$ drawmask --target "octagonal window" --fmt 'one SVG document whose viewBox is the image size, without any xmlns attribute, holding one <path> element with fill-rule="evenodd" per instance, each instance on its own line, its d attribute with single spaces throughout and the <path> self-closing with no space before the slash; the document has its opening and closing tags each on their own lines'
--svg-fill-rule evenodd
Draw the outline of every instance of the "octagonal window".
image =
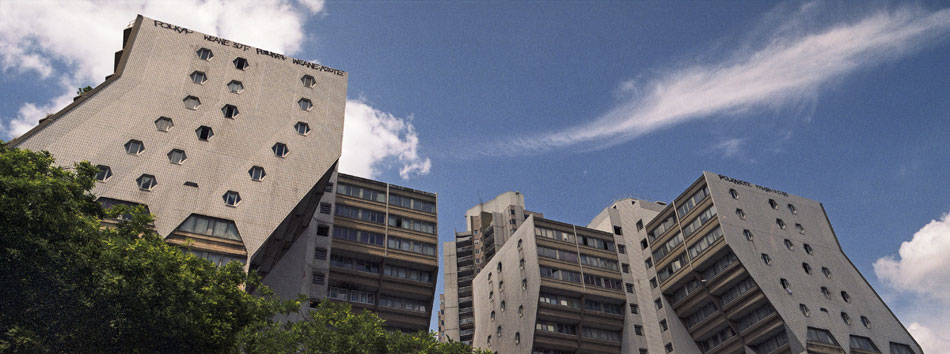
<svg viewBox="0 0 950 354">
<path fill-rule="evenodd" d="M 152 175 L 148 174 L 144 174 L 137 178 L 137 183 L 138 187 L 142 190 L 152 190 L 157 184 L 157 179 Z"/>
<path fill-rule="evenodd" d="M 200 71 L 195 71 L 190 74 L 190 78 L 191 78 L 193 83 L 198 84 L 203 84 L 207 81 L 207 77 L 205 73 Z"/>
<path fill-rule="evenodd" d="M 197 55 L 200 59 L 205 60 L 209 60 L 214 56 L 212 51 L 206 48 L 202 48 L 197 51 Z"/>
<path fill-rule="evenodd" d="M 196 110 L 200 105 L 200 99 L 194 96 L 186 96 L 183 100 L 185 107 L 188 109 Z"/>
<path fill-rule="evenodd" d="M 98 171 L 96 175 L 96 180 L 101 182 L 105 181 L 111 177 L 112 176 L 112 172 L 110 166 L 100 165 L 95 166 L 97 167 Z"/>
<path fill-rule="evenodd" d="M 273 145 L 272 149 L 276 156 L 281 157 L 285 157 L 289 152 L 289 150 L 286 144 L 277 142 L 275 145 Z"/>
<path fill-rule="evenodd" d="M 231 206 L 236 206 L 241 200 L 241 198 L 238 192 L 228 190 L 222 197 L 226 205 Z"/>
<path fill-rule="evenodd" d="M 173 164 L 182 164 L 187 158 L 186 154 L 183 150 L 177 149 L 172 149 L 167 155 L 169 159 L 169 161 Z"/>
<path fill-rule="evenodd" d="M 210 139 L 214 134 L 212 128 L 205 126 L 201 126 L 195 130 L 199 140 L 206 141 Z"/>
<path fill-rule="evenodd" d="M 261 181 L 266 175 L 266 173 L 263 167 L 259 166 L 254 166 L 248 171 L 251 178 L 255 181 Z"/>
<path fill-rule="evenodd" d="M 227 87 L 231 93 L 239 93 L 243 91 L 244 87 L 241 81 L 233 80 L 228 83 Z"/>
<path fill-rule="evenodd" d="M 167 117 L 162 116 L 155 120 L 155 123 L 156 127 L 159 131 L 166 132 L 170 131 L 174 124 L 172 119 Z"/>
<path fill-rule="evenodd" d="M 226 104 L 221 109 L 223 114 L 225 118 L 235 118 L 239 113 L 238 108 L 235 106 L 230 104 Z"/>
<path fill-rule="evenodd" d="M 315 84 L 315 79 L 313 76 L 309 75 L 304 75 L 301 79 L 302 82 L 305 87 L 312 88 Z"/>
<path fill-rule="evenodd" d="M 309 111 L 313 108 L 313 104 L 312 103 L 309 99 L 305 98 L 301 98 L 301 99 L 297 101 L 301 109 L 305 111 Z"/>
<path fill-rule="evenodd" d="M 297 122 L 294 127 L 297 133 L 301 135 L 306 135 L 310 132 L 310 128 L 308 123 L 302 122 Z"/>
<path fill-rule="evenodd" d="M 245 70 L 249 65 L 248 60 L 244 58 L 240 57 L 233 59 L 234 67 L 240 70 Z"/>
<path fill-rule="evenodd" d="M 137 155 L 143 151 L 144 151 L 144 143 L 138 140 L 132 139 L 127 142 L 124 146 L 127 153 L 130 154 Z"/>
</svg>

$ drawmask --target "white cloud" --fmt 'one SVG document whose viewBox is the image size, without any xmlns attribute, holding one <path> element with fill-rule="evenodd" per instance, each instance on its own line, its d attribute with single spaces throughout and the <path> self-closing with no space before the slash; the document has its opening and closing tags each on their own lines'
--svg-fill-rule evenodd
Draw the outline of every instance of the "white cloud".
<svg viewBox="0 0 950 354">
<path fill-rule="evenodd" d="M 810 4 L 794 14 L 784 14 L 787 23 L 773 25 L 775 29 L 763 42 L 762 48 L 748 50 L 752 45 L 741 45 L 730 58 L 719 62 L 702 63 L 675 70 L 649 81 L 638 90 L 643 94 L 631 97 L 591 122 L 559 131 L 513 139 L 523 150 L 536 152 L 580 144 L 601 147 L 626 141 L 655 130 L 693 120 L 706 119 L 719 114 L 736 114 L 755 108 L 774 108 L 815 97 L 817 89 L 848 73 L 909 54 L 929 42 L 944 36 L 950 29 L 950 9 L 933 12 L 905 8 L 892 11 L 881 11 L 852 22 L 847 22 L 802 34 L 801 28 L 814 28 L 802 13 L 815 12 Z M 630 91 L 630 82 L 625 82 L 619 91 Z M 499 144 L 512 144 L 511 139 Z"/>
<path fill-rule="evenodd" d="M 907 328 L 908 330 L 922 348 L 925 353 L 930 354 L 950 354 L 950 337 L 946 337 L 948 332 L 939 333 L 928 327 L 916 322 L 913 322 Z M 950 328 L 945 328 L 946 330 L 950 330 Z"/>
<path fill-rule="evenodd" d="M 950 219 L 947 213 L 924 226 L 914 234 L 911 240 L 902 243 L 898 252 L 899 258 L 889 256 L 878 259 L 873 265 L 876 276 L 893 288 L 926 296 L 950 304 L 950 272 L 946 271 L 950 268 L 950 239 Z"/>
<path fill-rule="evenodd" d="M 298 3 L 288 0 L 186 0 L 152 1 L 139 0 L 121 1 L 93 0 L 73 0 L 60 2 L 40 1 L 0 1 L 0 68 L 6 72 L 13 70 L 21 74 L 35 72 L 42 78 L 56 77 L 61 93 L 50 102 L 44 104 L 32 102 L 22 103 L 17 117 L 4 119 L 6 124 L 0 130 L 8 137 L 19 135 L 36 123 L 36 116 L 58 110 L 70 102 L 62 97 L 72 97 L 77 87 L 97 84 L 113 71 L 113 53 L 121 48 L 121 31 L 139 14 L 206 33 L 214 34 L 256 47 L 292 55 L 298 52 L 305 37 L 303 26 L 307 13 L 315 13 L 323 10 L 323 0 L 302 0 Z"/>
<path fill-rule="evenodd" d="M 744 139 L 736 138 L 732 138 L 721 141 L 713 146 L 713 149 L 721 152 L 725 157 L 730 158 L 739 156 Z"/>
<path fill-rule="evenodd" d="M 407 179 L 414 175 L 425 175 L 429 173 L 431 166 L 430 158 L 419 156 L 419 140 L 412 122 L 412 117 L 400 118 L 372 107 L 363 100 L 348 100 L 346 104 L 344 125 L 343 152 L 339 166 L 340 171 L 373 179 L 379 175 L 382 166 L 396 162 L 401 164 L 399 172 L 402 179 Z"/>
</svg>

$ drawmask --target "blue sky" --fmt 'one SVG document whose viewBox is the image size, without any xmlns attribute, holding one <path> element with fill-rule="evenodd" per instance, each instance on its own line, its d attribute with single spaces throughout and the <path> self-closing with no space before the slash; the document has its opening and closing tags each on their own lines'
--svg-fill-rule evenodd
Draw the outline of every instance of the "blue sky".
<svg viewBox="0 0 950 354">
<path fill-rule="evenodd" d="M 527 206 L 557 220 L 583 225 L 614 199 L 631 196 L 668 202 L 707 169 L 823 202 L 846 253 L 928 352 L 943 352 L 950 346 L 950 327 L 943 319 L 950 314 L 950 257 L 936 257 L 950 252 L 950 193 L 946 187 L 950 163 L 950 9 L 939 2 L 896 3 L 882 2 L 755 2 L 732 7 L 712 2 L 381 2 L 262 1 L 253 3 L 188 0 L 177 2 L 131 2 L 96 12 L 96 1 L 86 0 L 72 4 L 3 2 L 0 6 L 0 67 L 2 138 L 6 139 L 34 123 L 37 116 L 63 106 L 78 85 L 97 85 L 104 76 L 99 61 L 111 69 L 111 53 L 119 48 L 122 29 L 137 13 L 349 71 L 348 107 L 342 170 L 440 194 L 440 239 L 446 241 L 464 227 L 464 210 L 507 190 L 524 192 Z M 90 27 L 88 39 L 61 34 L 78 23 Z"/>
</svg>

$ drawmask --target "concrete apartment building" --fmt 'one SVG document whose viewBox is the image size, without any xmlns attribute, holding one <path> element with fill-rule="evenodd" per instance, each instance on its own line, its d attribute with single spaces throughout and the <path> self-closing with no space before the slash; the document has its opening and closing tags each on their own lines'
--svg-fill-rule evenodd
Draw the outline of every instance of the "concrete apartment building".
<svg viewBox="0 0 950 354">
<path fill-rule="evenodd" d="M 443 299 L 440 303 L 438 328 L 440 340 L 452 340 L 471 344 L 474 333 L 474 309 L 472 299 L 472 279 L 480 272 L 484 265 L 523 223 L 526 217 L 530 215 L 544 216 L 525 209 L 524 196 L 519 192 L 504 192 L 490 201 L 480 203 L 466 211 L 466 231 L 455 233 L 455 241 L 443 243 L 444 284 Z"/>
<path fill-rule="evenodd" d="M 123 33 L 123 47 L 115 56 L 115 72 L 93 90 L 77 97 L 71 105 L 41 121 L 37 127 L 8 143 L 10 147 L 50 151 L 61 166 L 87 160 L 100 168 L 93 192 L 104 205 L 143 204 L 155 217 L 155 230 L 170 243 L 183 246 L 190 252 L 219 264 L 235 260 L 264 276 L 262 281 L 286 299 L 302 294 L 317 302 L 327 297 L 351 302 L 356 307 L 378 311 L 391 327 L 402 329 L 428 329 L 437 266 L 436 195 L 335 172 L 341 149 L 348 73 L 140 16 Z"/>
</svg>

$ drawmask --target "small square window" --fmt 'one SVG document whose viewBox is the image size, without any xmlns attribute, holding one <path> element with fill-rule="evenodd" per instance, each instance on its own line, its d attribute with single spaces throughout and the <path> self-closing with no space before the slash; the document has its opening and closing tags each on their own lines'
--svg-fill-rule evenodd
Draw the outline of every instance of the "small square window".
<svg viewBox="0 0 950 354">
<path fill-rule="evenodd" d="M 206 60 L 210 60 L 214 56 L 212 51 L 209 49 L 205 48 L 201 48 L 196 52 L 199 59 Z"/>
<path fill-rule="evenodd" d="M 629 264 L 625 263 L 623 263 L 621 264 L 622 272 L 625 273 L 630 273 L 630 271 Z"/>
<path fill-rule="evenodd" d="M 193 71 L 190 75 L 190 77 L 193 83 L 198 84 L 204 84 L 207 80 L 207 76 L 204 72 L 198 71 Z"/>
<path fill-rule="evenodd" d="M 623 254 L 627 253 L 626 252 L 626 250 L 625 245 L 619 244 L 617 247 L 618 253 Z"/>
<path fill-rule="evenodd" d="M 273 145 L 272 150 L 274 152 L 276 156 L 281 157 L 285 157 L 289 152 L 289 150 L 286 144 L 280 143 L 275 143 L 275 145 Z"/>
<path fill-rule="evenodd" d="M 331 213 L 332 205 L 333 204 L 321 202 L 319 206 L 319 209 L 320 213 L 325 214 L 329 214 Z"/>
<path fill-rule="evenodd" d="M 662 299 L 659 299 L 659 298 L 655 300 L 655 305 L 656 309 L 661 309 L 663 308 Z"/>
<path fill-rule="evenodd" d="M 248 172 L 250 176 L 253 181 L 260 181 L 266 176 L 266 172 L 264 168 L 260 166 L 253 166 Z"/>
<path fill-rule="evenodd" d="M 244 89 L 243 83 L 241 81 L 233 80 L 228 83 L 227 87 L 231 93 L 241 93 Z"/>
<path fill-rule="evenodd" d="M 298 104 L 301 110 L 308 111 L 310 111 L 313 107 L 312 101 L 306 98 L 302 98 L 298 100 Z"/>
<path fill-rule="evenodd" d="M 327 258 L 327 250 L 326 248 L 318 247 L 317 249 L 316 247 L 314 254 L 314 258 L 318 260 L 326 260 Z"/>
<path fill-rule="evenodd" d="M 635 333 L 636 335 L 641 336 L 643 335 L 643 330 L 641 325 L 634 325 Z"/>
<path fill-rule="evenodd" d="M 241 198 L 238 192 L 234 191 L 227 191 L 222 197 L 226 205 L 231 206 L 235 206 L 240 203 L 241 199 Z"/>
<path fill-rule="evenodd" d="M 229 104 L 227 104 L 223 106 L 221 110 L 225 118 L 229 118 L 233 119 L 234 118 L 239 114 L 239 110 L 236 106 Z"/>
<path fill-rule="evenodd" d="M 312 281 L 314 284 L 323 285 L 325 282 L 325 274 L 323 273 L 318 272 L 314 272 L 312 277 Z"/>
<path fill-rule="evenodd" d="M 302 82 L 304 87 L 312 88 L 315 84 L 315 80 L 313 76 L 309 75 L 304 75 L 301 79 Z"/>
<path fill-rule="evenodd" d="M 318 236 L 323 236 L 325 237 L 329 235 L 329 225 L 318 225 L 317 228 L 317 232 L 316 232 Z"/>
<path fill-rule="evenodd" d="M 639 348 L 639 354 L 648 354 L 648 349 L 644 348 Z"/>
<path fill-rule="evenodd" d="M 638 220 L 636 224 L 637 230 L 640 231 L 644 228 L 643 220 L 641 219 L 642 220 Z"/>
<path fill-rule="evenodd" d="M 614 234 L 619 235 L 623 235 L 622 231 L 622 227 L 620 226 L 615 226 L 613 227 L 614 231 Z"/>
<path fill-rule="evenodd" d="M 162 116 L 155 120 L 155 124 L 158 131 L 167 132 L 171 130 L 173 128 L 174 124 L 172 119 L 167 117 Z"/>
<path fill-rule="evenodd" d="M 132 139 L 127 142 L 124 146 L 127 153 L 133 155 L 137 155 L 144 151 L 144 144 L 139 140 Z"/>
<path fill-rule="evenodd" d="M 626 283 L 625 285 L 627 293 L 633 293 L 634 291 L 634 285 L 630 283 Z"/>
<path fill-rule="evenodd" d="M 667 353 L 672 353 L 673 351 L 673 347 L 672 343 L 668 343 L 665 345 L 665 349 Z"/>
<path fill-rule="evenodd" d="M 298 134 L 306 136 L 311 130 L 308 123 L 302 122 L 297 122 L 294 127 L 296 131 Z"/>
<path fill-rule="evenodd" d="M 644 262 L 646 267 L 648 268 L 652 268 L 653 266 L 653 261 L 651 257 L 647 257 Z"/>
<path fill-rule="evenodd" d="M 645 238 L 641 240 L 640 244 L 642 249 L 646 249 L 648 246 L 647 240 Z"/>
<path fill-rule="evenodd" d="M 182 150 L 178 149 L 172 149 L 167 155 L 169 159 L 170 163 L 179 165 L 183 163 L 187 158 L 187 157 L 186 153 Z"/>
<path fill-rule="evenodd" d="M 658 286 L 657 278 L 655 277 L 654 277 L 649 280 L 652 289 L 653 288 L 657 288 Z"/>
<path fill-rule="evenodd" d="M 638 304 L 629 304 L 630 309 L 632 314 L 638 314 L 639 312 Z"/>
<path fill-rule="evenodd" d="M 112 176 L 112 172 L 110 167 L 109 166 L 101 165 L 97 165 L 98 173 L 97 171 L 96 177 L 95 177 L 97 181 L 103 182 L 107 180 Z"/>
<path fill-rule="evenodd" d="M 664 319 L 659 322 L 661 329 L 661 331 L 667 331 L 668 329 L 667 321 Z"/>
<path fill-rule="evenodd" d="M 186 109 L 196 110 L 200 105 L 201 104 L 200 99 L 194 96 L 186 96 L 183 100 Z"/>
<path fill-rule="evenodd" d="M 240 57 L 233 59 L 233 63 L 236 69 L 240 70 L 244 70 L 249 67 L 249 63 L 247 59 Z"/>
</svg>

